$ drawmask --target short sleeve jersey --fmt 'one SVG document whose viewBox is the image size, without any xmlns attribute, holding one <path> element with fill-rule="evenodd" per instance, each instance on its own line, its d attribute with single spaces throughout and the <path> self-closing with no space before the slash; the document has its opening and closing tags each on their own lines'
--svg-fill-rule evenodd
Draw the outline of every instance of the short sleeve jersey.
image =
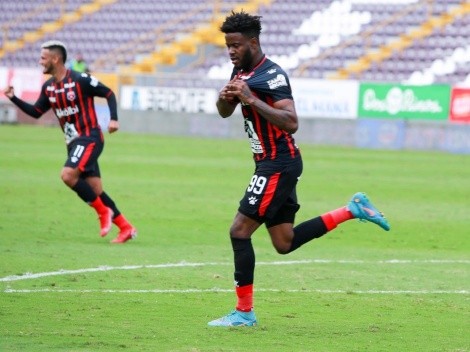
<svg viewBox="0 0 470 352">
<path fill-rule="evenodd" d="M 269 122 L 254 109 L 248 105 L 242 104 L 241 108 L 244 119 L 244 126 L 250 142 L 254 160 L 257 162 L 267 160 L 281 160 L 290 159 L 298 157 L 300 153 L 298 148 L 292 135 Z M 253 94 L 267 104 L 271 106 L 276 102 L 285 99 L 289 99 L 293 100 L 290 83 L 287 75 L 281 67 L 267 58 L 265 56 L 260 63 L 249 73 L 244 72 L 234 69 L 231 78 L 237 77 L 244 80 L 248 85 Z"/>
<path fill-rule="evenodd" d="M 114 93 L 107 87 L 101 83 L 94 77 L 90 75 L 71 70 L 67 70 L 66 77 L 62 80 L 56 83 L 52 77 L 43 84 L 40 95 L 34 107 L 41 115 L 51 108 L 58 119 L 61 127 L 64 132 L 67 144 L 78 136 L 90 136 L 93 129 L 100 129 L 94 105 L 94 96 L 107 98 Z M 111 117 L 116 113 L 111 111 Z"/>
</svg>

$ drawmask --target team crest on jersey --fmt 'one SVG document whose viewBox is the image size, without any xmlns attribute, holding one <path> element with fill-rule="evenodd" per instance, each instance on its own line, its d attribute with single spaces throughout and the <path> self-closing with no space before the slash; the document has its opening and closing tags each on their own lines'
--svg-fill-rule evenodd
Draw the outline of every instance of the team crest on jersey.
<svg viewBox="0 0 470 352">
<path fill-rule="evenodd" d="M 72 101 L 74 101 L 76 98 L 75 92 L 73 91 L 68 91 L 66 95 L 67 96 L 67 100 Z"/>
</svg>

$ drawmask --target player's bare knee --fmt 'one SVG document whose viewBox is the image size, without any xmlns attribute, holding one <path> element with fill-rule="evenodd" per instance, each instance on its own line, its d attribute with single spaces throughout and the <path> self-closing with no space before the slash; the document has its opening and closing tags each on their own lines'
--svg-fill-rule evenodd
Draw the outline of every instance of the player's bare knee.
<svg viewBox="0 0 470 352">
<path fill-rule="evenodd" d="M 229 231 L 230 238 L 243 238 L 243 236 L 241 236 L 241 233 L 237 227 L 232 225 Z"/>
<path fill-rule="evenodd" d="M 72 187 L 75 185 L 78 179 L 74 173 L 66 169 L 63 169 L 61 173 L 61 178 L 62 180 L 67 186 Z"/>
<path fill-rule="evenodd" d="M 290 244 L 288 245 L 284 244 L 280 245 L 278 244 L 274 244 L 274 247 L 278 254 L 284 255 L 289 253 L 290 251 Z"/>
<path fill-rule="evenodd" d="M 230 238 L 247 239 L 249 239 L 250 238 L 252 233 L 250 233 L 247 229 L 242 226 L 238 226 L 235 224 L 233 224 L 230 229 L 229 232 Z"/>
</svg>

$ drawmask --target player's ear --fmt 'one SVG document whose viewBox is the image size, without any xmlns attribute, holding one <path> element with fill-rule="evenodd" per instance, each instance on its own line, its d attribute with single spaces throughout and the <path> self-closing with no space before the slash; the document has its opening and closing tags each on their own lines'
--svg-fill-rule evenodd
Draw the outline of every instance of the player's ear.
<svg viewBox="0 0 470 352">
<path fill-rule="evenodd" d="M 53 57 L 51 58 L 54 64 L 57 64 L 61 59 L 57 53 L 55 53 L 51 56 Z"/>
<path fill-rule="evenodd" d="M 249 39 L 249 44 L 251 48 L 258 48 L 260 46 L 259 39 L 255 37 L 253 37 Z"/>
</svg>

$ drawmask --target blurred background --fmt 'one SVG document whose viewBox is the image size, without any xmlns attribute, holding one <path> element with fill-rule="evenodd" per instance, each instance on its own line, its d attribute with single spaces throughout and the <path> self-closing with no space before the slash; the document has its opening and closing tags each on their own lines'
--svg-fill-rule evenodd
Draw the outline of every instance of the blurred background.
<svg viewBox="0 0 470 352">
<path fill-rule="evenodd" d="M 378 119 L 397 130 L 392 148 L 403 148 L 408 136 L 406 122 L 432 120 L 430 129 L 437 138 L 449 140 L 455 137 L 445 135 L 448 128 L 455 130 L 455 122 L 466 140 L 470 119 L 470 1 L 460 0 L 246 0 L 46 0 L 41 2 L 30 0 L 0 2 L 0 88 L 13 83 L 24 99 L 34 100 L 44 79 L 38 64 L 40 46 L 44 41 L 55 39 L 63 41 L 68 47 L 68 65 L 72 67 L 81 59 L 80 65 L 116 91 L 121 99 L 120 107 L 124 111 L 146 111 L 176 113 L 214 113 L 212 99 L 230 76 L 232 69 L 219 28 L 228 12 L 241 10 L 262 16 L 261 46 L 266 55 L 285 69 L 291 79 L 300 116 L 321 123 L 321 119 L 345 119 L 357 126 L 373 119 Z M 12 110 L 4 96 L 0 95 L 3 108 L 0 120 L 22 121 L 21 113 Z M 136 122 L 130 118 L 124 126 L 130 130 L 137 130 Z M 458 150 L 470 150 L 470 145 L 459 145 Z M 311 142 L 329 143 L 329 138 L 324 140 Z M 427 144 L 435 144 L 434 138 Z"/>
</svg>

